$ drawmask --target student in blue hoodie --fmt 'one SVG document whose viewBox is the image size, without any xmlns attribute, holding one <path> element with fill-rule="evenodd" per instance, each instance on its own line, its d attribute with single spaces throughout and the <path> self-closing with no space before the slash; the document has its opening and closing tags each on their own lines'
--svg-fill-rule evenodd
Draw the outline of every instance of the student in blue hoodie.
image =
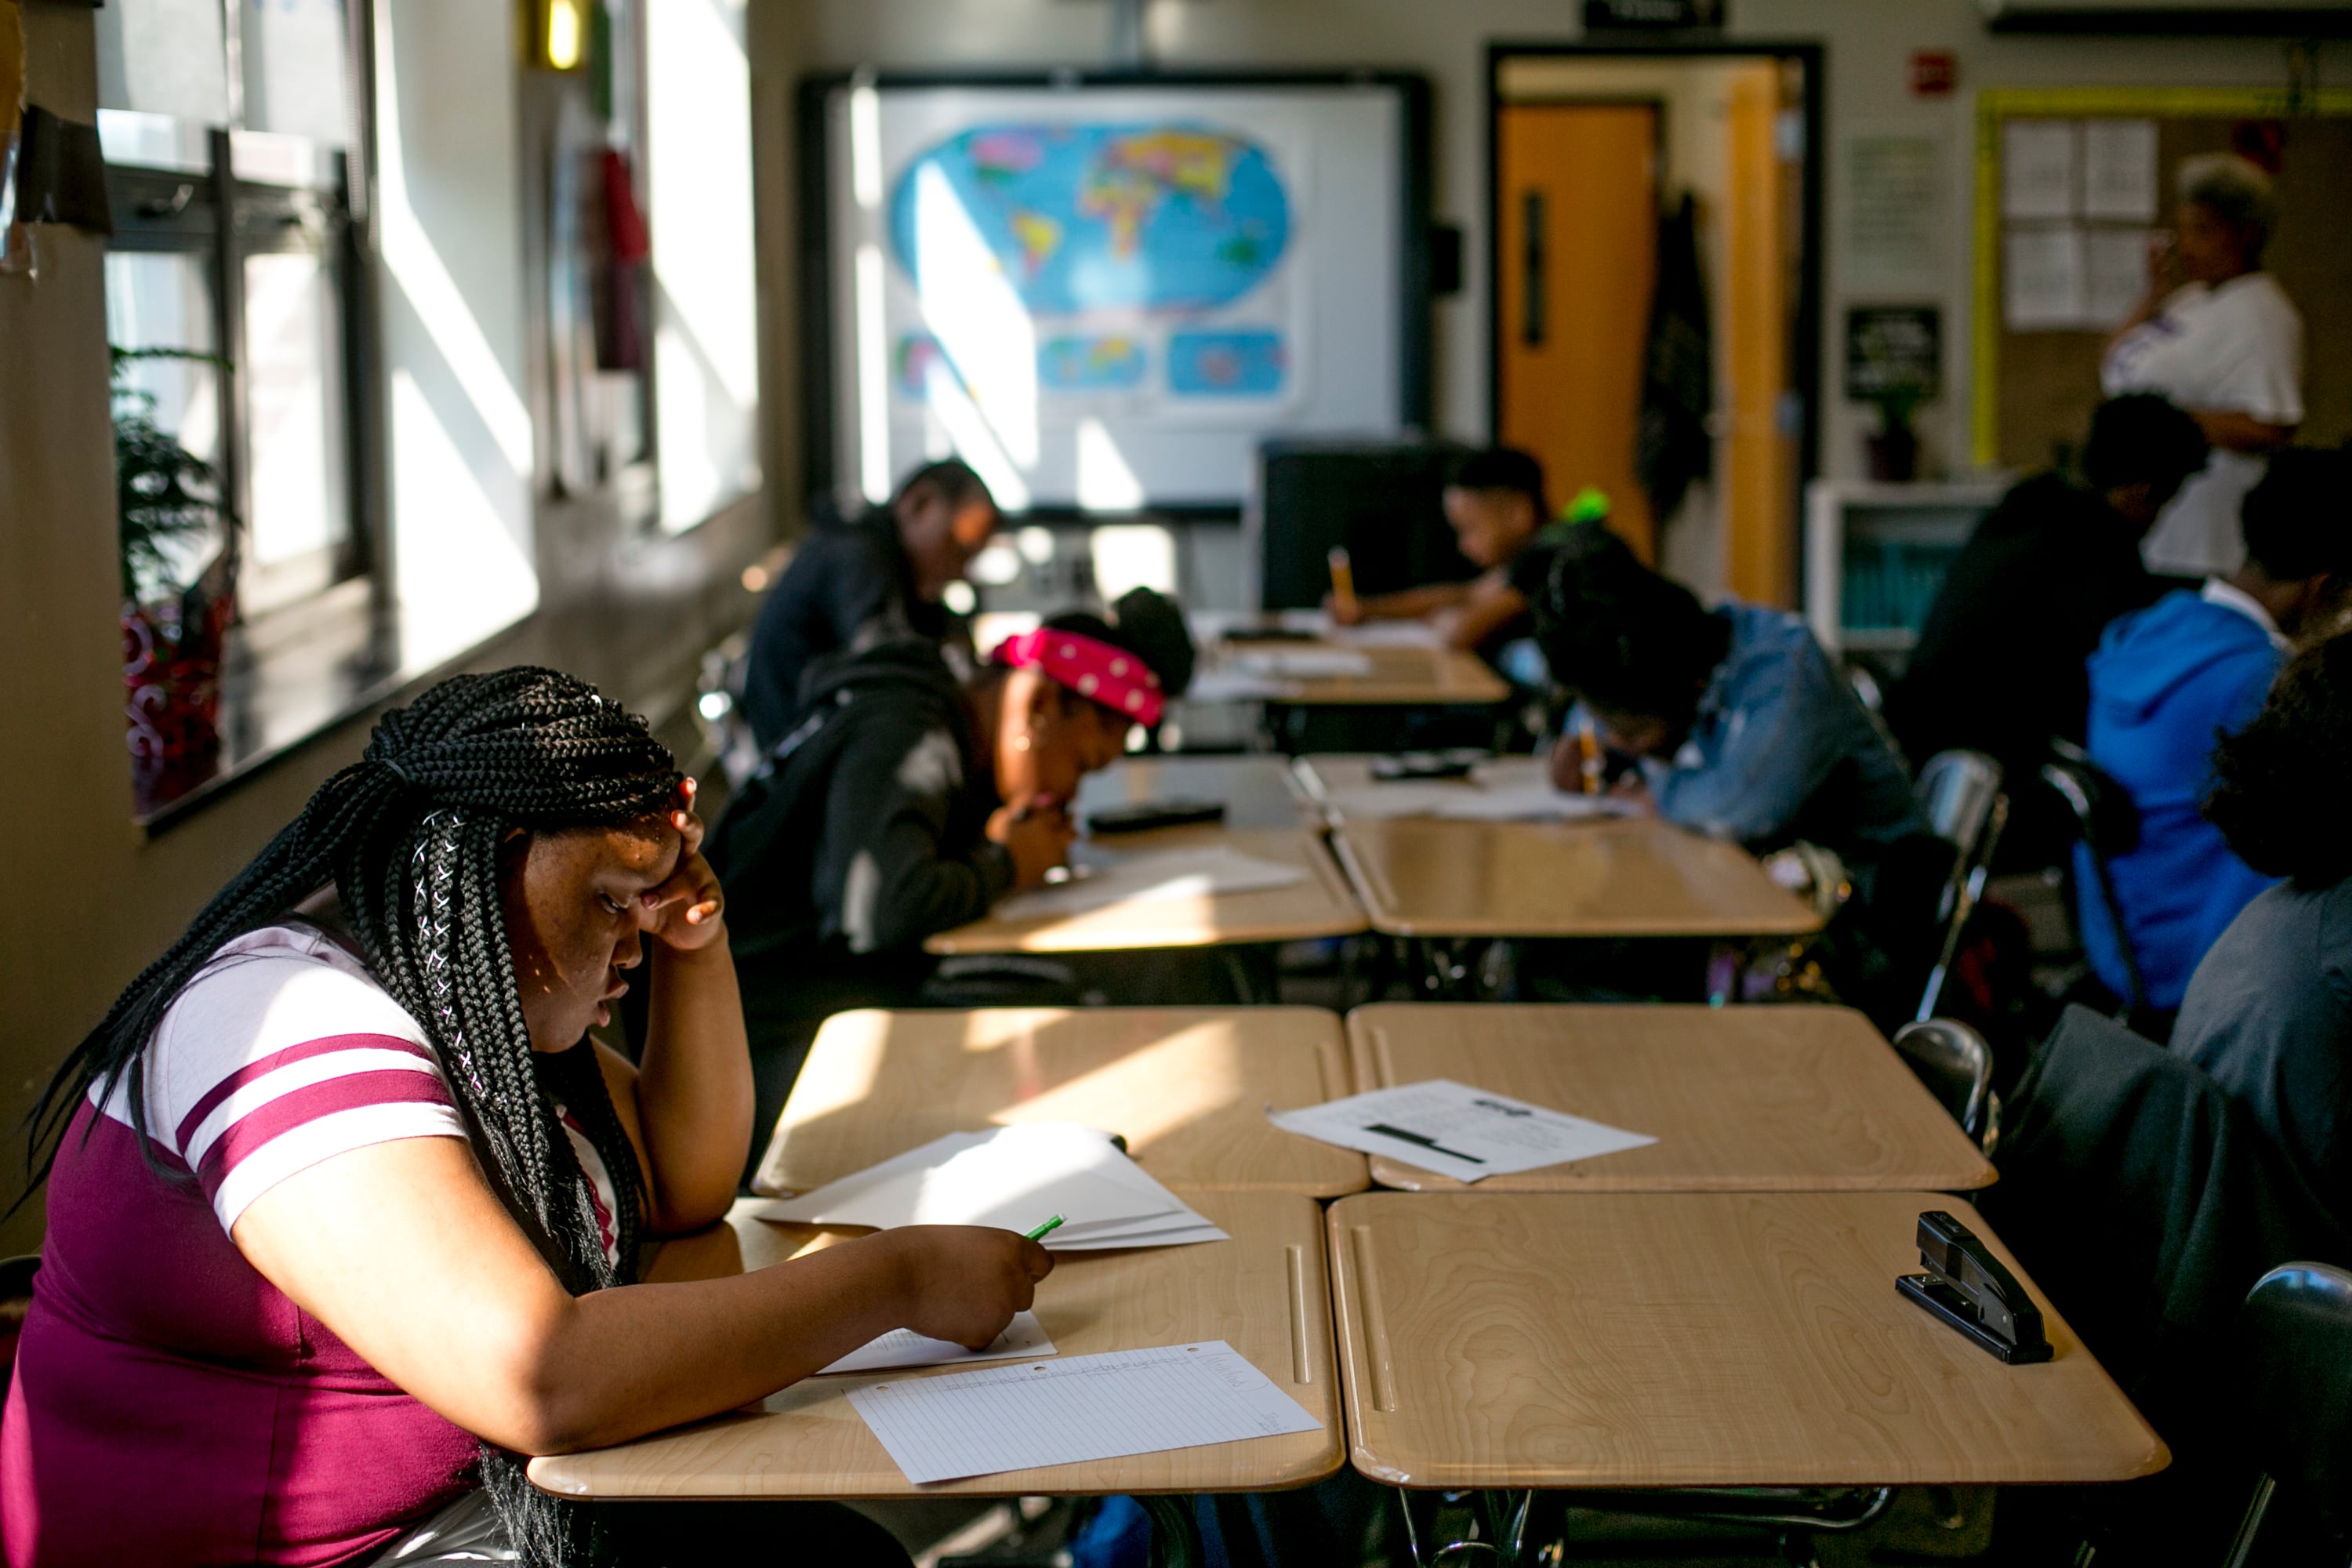
<svg viewBox="0 0 2352 1568">
<path fill-rule="evenodd" d="M 2087 665 L 2090 691 L 2086 750 L 2123 787 L 2139 814 L 2139 842 L 2109 865 L 2116 900 L 2139 973 L 2146 1026 L 2166 1029 L 2200 959 L 2232 919 L 2273 880 L 2242 860 L 2200 809 L 2213 783 L 2213 756 L 2219 738 L 2241 731 L 2260 710 L 2295 639 L 2325 633 L 2342 616 L 2352 583 L 2352 463 L 2343 452 L 2300 449 L 2280 453 L 2241 508 L 2248 562 L 2228 578 L 2209 578 L 2200 590 L 2180 590 L 2112 625 Z M 2119 997 L 2129 994 L 2129 978 L 2116 934 L 2096 897 L 2084 897 L 2080 915 L 2084 947 L 2098 980 Z M 2084 858 L 2077 884 L 2094 887 Z"/>
</svg>

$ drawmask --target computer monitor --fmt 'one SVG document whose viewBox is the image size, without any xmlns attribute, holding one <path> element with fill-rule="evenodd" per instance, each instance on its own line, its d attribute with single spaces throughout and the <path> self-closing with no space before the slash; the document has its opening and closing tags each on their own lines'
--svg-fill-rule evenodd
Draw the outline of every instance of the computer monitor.
<svg viewBox="0 0 2352 1568">
<path fill-rule="evenodd" d="M 1337 544 L 1349 549 L 1356 590 L 1368 596 L 1431 583 L 1465 581 L 1478 574 L 1476 567 L 1459 552 L 1441 505 L 1445 478 L 1466 449 L 1450 443 L 1303 440 L 1274 440 L 1262 444 L 1244 525 L 1253 533 L 1247 557 L 1256 566 L 1256 608 L 1270 610 L 1318 607 L 1331 585 L 1328 553 Z"/>
</svg>

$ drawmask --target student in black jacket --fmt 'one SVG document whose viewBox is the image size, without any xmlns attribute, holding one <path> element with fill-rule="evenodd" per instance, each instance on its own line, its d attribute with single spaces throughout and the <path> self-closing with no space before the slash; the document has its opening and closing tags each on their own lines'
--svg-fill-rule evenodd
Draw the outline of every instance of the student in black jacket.
<svg viewBox="0 0 2352 1568">
<path fill-rule="evenodd" d="M 801 685 L 814 661 L 847 647 L 867 626 L 877 623 L 936 644 L 947 637 L 951 622 L 941 598 L 998 528 L 1002 519 L 982 479 L 961 460 L 949 459 L 920 468 L 906 479 L 887 508 L 876 508 L 856 522 L 819 529 L 803 541 L 756 619 L 744 671 L 743 710 L 763 753 L 793 727 L 801 710 Z"/>
<path fill-rule="evenodd" d="M 1940 751 L 1962 747 L 1987 752 L 2004 767 L 2014 805 L 2037 773 L 2053 736 L 2082 742 L 2087 705 L 2085 662 L 2110 620 L 2153 603 L 2170 584 L 2147 574 L 2140 560 L 2140 541 L 2187 479 L 2203 468 L 2208 446 L 2194 419 L 2158 395 L 2142 394 L 2111 399 L 2095 411 L 2083 458 L 2084 483 L 2053 472 L 2022 480 L 1981 523 L 1951 564 L 1901 681 L 1889 694 L 1886 717 L 1915 768 Z"/>
<path fill-rule="evenodd" d="M 899 633 L 866 639 L 814 665 L 805 685 L 806 714 L 728 810 L 707 851 L 728 892 L 730 924 L 757 1077 L 757 1142 L 762 1144 L 820 1023 L 834 1013 L 856 1007 L 916 1005 L 935 965 L 922 950 L 926 937 L 978 918 L 1008 891 L 1038 886 L 1064 859 L 1076 833 L 1068 809 L 1081 778 L 1119 758 L 1131 726 L 1158 722 L 1165 701 L 1189 683 L 1193 650 L 1180 611 L 1165 597 L 1140 589 L 1119 601 L 1114 624 L 1085 613 L 1054 616 L 1037 631 L 1008 640 L 968 684 L 959 682 L 931 643 Z"/>
</svg>

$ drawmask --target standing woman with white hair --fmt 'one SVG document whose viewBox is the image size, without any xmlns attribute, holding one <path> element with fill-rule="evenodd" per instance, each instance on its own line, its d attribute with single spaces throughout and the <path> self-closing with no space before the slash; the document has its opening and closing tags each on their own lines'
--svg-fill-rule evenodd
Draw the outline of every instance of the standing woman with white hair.
<svg viewBox="0 0 2352 1568">
<path fill-rule="evenodd" d="M 2184 576 L 2228 575 L 2244 561 L 2238 504 L 2264 473 L 2268 453 L 2289 445 L 2304 416 L 2301 390 L 2304 331 L 2301 315 L 2273 276 L 2262 269 L 2263 251 L 2278 218 L 2277 205 L 2268 175 L 2241 157 L 2218 153 L 2183 161 L 2175 232 L 2151 244 L 2149 289 L 2107 345 L 2101 372 L 2105 395 L 2157 392 L 2191 413 L 2213 449 L 2205 471 L 2189 479 L 2143 542 L 2143 556 L 2150 571 Z"/>
</svg>

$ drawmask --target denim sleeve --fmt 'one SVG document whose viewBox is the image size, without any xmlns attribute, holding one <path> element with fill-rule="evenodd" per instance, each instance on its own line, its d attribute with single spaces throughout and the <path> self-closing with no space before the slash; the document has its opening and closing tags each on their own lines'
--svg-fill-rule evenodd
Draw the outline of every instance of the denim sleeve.
<svg viewBox="0 0 2352 1568">
<path fill-rule="evenodd" d="M 1702 744 L 1698 765 L 1669 769 L 1656 795 L 1662 816 L 1697 832 L 1742 844 L 1768 840 L 1787 828 L 1842 757 L 1842 715 L 1824 659 L 1811 647 L 1799 647 L 1780 657 L 1755 661 L 1736 673 L 1727 694 L 1718 734 Z"/>
</svg>

